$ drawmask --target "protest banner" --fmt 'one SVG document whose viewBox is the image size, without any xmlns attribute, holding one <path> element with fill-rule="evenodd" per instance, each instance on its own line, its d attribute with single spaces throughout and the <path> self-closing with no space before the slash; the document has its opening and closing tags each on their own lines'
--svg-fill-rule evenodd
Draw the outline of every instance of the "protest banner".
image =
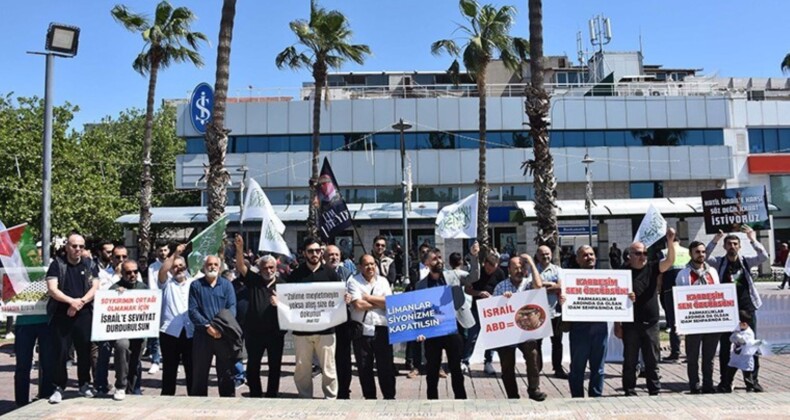
<svg viewBox="0 0 790 420">
<path fill-rule="evenodd" d="M 659 211 L 651 204 L 641 223 L 635 236 L 632 242 L 641 242 L 648 248 L 657 242 L 666 235 L 667 228 L 668 224 Z"/>
<path fill-rule="evenodd" d="M 328 159 L 325 156 L 320 175 L 317 181 L 316 188 L 317 197 L 320 203 L 317 222 L 320 235 L 323 240 L 330 243 L 335 236 L 342 233 L 347 229 L 352 227 L 352 221 L 351 214 L 343 198 Z"/>
<path fill-rule="evenodd" d="M 188 268 L 191 276 L 196 276 L 203 267 L 205 260 L 208 256 L 222 256 L 221 251 L 222 243 L 228 221 L 228 216 L 224 215 L 193 238 L 191 242 L 192 250 L 188 256 Z"/>
<path fill-rule="evenodd" d="M 435 222 L 437 235 L 445 239 L 453 239 L 472 238 L 476 237 L 478 204 L 478 193 L 474 193 L 457 202 L 442 208 L 438 213 Z"/>
<path fill-rule="evenodd" d="M 739 321 L 737 296 L 735 283 L 720 284 L 689 286 L 676 286 L 672 288 L 674 300 L 675 322 L 678 334 L 700 334 L 730 332 L 735 329 Z"/>
<path fill-rule="evenodd" d="M 453 300 L 452 286 L 445 286 L 418 290 L 401 294 L 386 296 L 385 301 L 390 344 L 413 341 L 422 334 L 426 338 L 443 336 L 457 332 L 456 317 Z"/>
<path fill-rule="evenodd" d="M 45 315 L 48 300 L 49 300 L 45 278 L 47 267 L 25 267 L 23 268 L 11 268 L 13 269 L 0 268 L 0 278 L 4 278 L 13 276 L 13 271 L 21 270 L 25 270 L 29 281 L 25 288 L 17 293 L 9 293 L 5 288 L 10 287 L 10 283 L 5 281 L 2 284 L 2 294 L 3 298 L 0 302 L 0 312 L 6 315 Z"/>
<path fill-rule="evenodd" d="M 767 230 L 771 228 L 767 205 L 766 186 L 750 187 L 701 191 L 706 234 L 715 234 L 720 230 L 724 232 L 739 232 L 744 224 L 755 230 Z"/>
<path fill-rule="evenodd" d="M 565 298 L 565 302 L 562 306 L 563 321 L 600 322 L 633 322 L 633 303 L 628 296 L 632 291 L 632 278 L 630 270 L 591 270 L 563 269 L 562 274 L 562 293 Z"/>
<path fill-rule="evenodd" d="M 91 341 L 108 341 L 120 339 L 133 339 L 159 336 L 160 320 L 162 303 L 161 290 L 125 290 L 121 292 L 114 290 L 102 290 L 95 292 L 92 323 Z"/>
<path fill-rule="evenodd" d="M 476 345 L 488 349 L 522 343 L 529 340 L 535 340 L 553 336 L 553 332 L 548 307 L 548 303 L 546 290 L 542 288 L 538 290 L 531 290 L 515 293 L 509 298 L 502 296 L 495 296 L 477 301 L 477 305 L 480 323 L 480 333 Z"/>
<path fill-rule="evenodd" d="M 277 310 L 280 329 L 303 332 L 318 332 L 338 325 L 347 321 L 346 305 L 344 300 L 346 291 L 345 284 L 341 282 L 324 282 L 320 283 L 277 284 Z"/>
</svg>

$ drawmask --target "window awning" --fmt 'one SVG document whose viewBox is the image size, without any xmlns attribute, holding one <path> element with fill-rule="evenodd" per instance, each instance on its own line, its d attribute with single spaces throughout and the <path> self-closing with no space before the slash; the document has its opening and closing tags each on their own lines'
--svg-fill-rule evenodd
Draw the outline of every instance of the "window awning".
<svg viewBox="0 0 790 420">
<path fill-rule="evenodd" d="M 151 209 L 151 224 L 185 225 L 200 224 L 207 224 L 207 207 L 159 207 Z M 366 203 L 364 204 L 347 204 L 354 220 L 402 220 L 402 203 Z M 273 205 L 274 210 L 283 222 L 303 222 L 307 220 L 308 214 L 308 205 Z M 438 212 L 438 202 L 424 202 L 422 203 L 412 203 L 412 210 L 408 213 L 409 219 L 435 219 Z M 139 223 L 139 213 L 124 215 L 115 220 L 118 224 L 135 225 Z M 240 216 L 240 206 L 226 206 L 226 212 L 229 216 L 229 222 L 238 223 Z M 259 218 L 252 218 L 244 222 L 260 222 Z"/>
<path fill-rule="evenodd" d="M 702 197 L 674 197 L 672 198 L 624 199 L 608 199 L 594 200 L 591 213 L 594 218 L 613 218 L 617 216 L 624 216 L 645 215 L 652 204 L 662 215 L 683 216 L 703 215 Z M 557 218 L 570 218 L 587 217 L 587 212 L 585 205 L 585 200 L 557 200 Z M 521 213 L 522 220 L 533 220 L 537 218 L 534 208 L 534 201 L 520 201 L 515 204 Z M 777 211 L 778 207 L 769 203 L 769 211 Z"/>
</svg>

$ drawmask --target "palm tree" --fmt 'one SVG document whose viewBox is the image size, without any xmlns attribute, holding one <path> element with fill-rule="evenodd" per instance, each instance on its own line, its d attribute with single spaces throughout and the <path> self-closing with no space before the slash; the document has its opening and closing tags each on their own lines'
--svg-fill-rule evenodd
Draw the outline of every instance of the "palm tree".
<svg viewBox="0 0 790 420">
<path fill-rule="evenodd" d="M 208 198 L 207 215 L 208 223 L 210 224 L 222 217 L 224 213 L 227 196 L 227 186 L 230 176 L 225 166 L 229 130 L 225 128 L 224 124 L 230 68 L 230 59 L 232 35 L 236 10 L 236 0 L 224 0 L 222 10 L 219 35 L 214 90 L 214 103 L 212 109 L 211 120 L 206 128 L 205 141 L 209 164 L 207 179 L 207 192 Z"/>
<path fill-rule="evenodd" d="M 781 68 L 783 72 L 790 72 L 790 53 L 788 53 L 784 58 L 781 64 Z"/>
<path fill-rule="evenodd" d="M 368 45 L 350 43 L 352 35 L 347 18 L 341 13 L 335 10 L 328 11 L 318 6 L 314 0 L 311 5 L 309 21 L 298 19 L 290 22 L 290 27 L 296 36 L 298 44 L 306 49 L 299 53 L 295 44 L 286 48 L 276 56 L 275 63 L 278 68 L 288 67 L 292 69 L 306 68 L 311 69 L 314 80 L 312 143 L 312 169 L 310 183 L 310 202 L 307 226 L 309 235 L 317 237 L 317 209 L 316 186 L 319 173 L 320 127 L 322 89 L 326 86 L 328 68 L 339 69 L 348 59 L 363 65 L 365 56 L 371 53 Z"/>
<path fill-rule="evenodd" d="M 517 9 L 512 6 L 502 6 L 499 10 L 489 4 L 481 6 L 474 0 L 459 0 L 460 12 L 469 24 L 458 26 L 458 30 L 464 33 L 464 44 L 462 50 L 453 39 L 438 40 L 431 45 L 431 51 L 435 56 L 445 52 L 456 58 L 447 71 L 453 80 L 458 80 L 459 72 L 458 56 L 461 56 L 466 70 L 475 79 L 479 100 L 479 144 L 478 213 L 477 239 L 481 246 L 482 255 L 486 255 L 490 247 L 488 233 L 488 186 L 486 180 L 486 78 L 488 65 L 495 57 L 497 51 L 506 68 L 520 73 L 521 63 L 526 57 L 528 42 L 524 39 L 508 35 Z"/>
<path fill-rule="evenodd" d="M 117 5 L 112 8 L 111 14 L 116 21 L 132 32 L 140 32 L 144 42 L 143 51 L 137 56 L 132 65 L 133 69 L 144 76 L 149 76 L 144 134 L 143 138 L 140 204 L 140 218 L 138 230 L 138 245 L 140 257 L 147 259 L 150 245 L 152 185 L 151 164 L 152 134 L 153 126 L 155 93 L 159 69 L 166 69 L 171 63 L 189 62 L 199 67 L 204 64 L 197 50 L 201 41 L 208 40 L 203 33 L 190 31 L 190 27 L 196 16 L 186 7 L 173 8 L 166 0 L 157 4 L 153 21 L 141 14 L 132 13 L 125 5 Z"/>
<path fill-rule="evenodd" d="M 550 149 L 548 130 L 548 122 L 550 106 L 549 96 L 544 87 L 543 48 L 542 0 L 528 0 L 530 37 L 529 47 L 531 77 L 530 84 L 526 90 L 526 112 L 529 118 L 530 130 L 530 136 L 533 142 L 534 160 L 527 161 L 522 164 L 526 175 L 528 171 L 534 176 L 533 183 L 535 191 L 535 210 L 537 218 L 538 230 L 535 242 L 539 245 L 547 245 L 552 251 L 555 261 L 559 260 L 559 255 L 557 251 L 558 239 L 556 193 L 556 179 L 554 175 L 554 164 Z"/>
</svg>

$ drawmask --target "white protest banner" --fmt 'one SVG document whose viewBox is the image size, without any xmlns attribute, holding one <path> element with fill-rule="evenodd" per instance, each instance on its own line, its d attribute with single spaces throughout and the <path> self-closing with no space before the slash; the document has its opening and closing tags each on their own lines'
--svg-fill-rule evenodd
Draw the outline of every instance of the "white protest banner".
<svg viewBox="0 0 790 420">
<path fill-rule="evenodd" d="M 347 321 L 347 314 L 345 300 L 346 286 L 341 282 L 320 282 L 322 283 L 278 284 L 277 289 L 277 310 L 280 329 L 304 332 L 316 332 L 336 326 Z"/>
<path fill-rule="evenodd" d="M 675 321 L 678 334 L 700 334 L 730 332 L 735 329 L 739 321 L 737 296 L 735 283 L 703 285 L 689 286 L 676 286 L 672 288 L 674 300 Z"/>
<path fill-rule="evenodd" d="M 496 348 L 549 337 L 553 335 L 546 290 L 542 288 L 538 290 L 531 290 L 515 293 L 509 298 L 502 296 L 495 296 L 478 300 L 477 304 L 480 323 L 480 333 L 476 345 L 486 349 Z"/>
<path fill-rule="evenodd" d="M 641 223 L 635 236 L 633 242 L 642 242 L 646 248 L 649 247 L 665 236 L 668 226 L 666 221 L 658 210 L 651 204 Z"/>
<path fill-rule="evenodd" d="M 277 233 L 282 234 L 285 230 L 285 226 L 281 220 L 276 214 L 268 198 L 258 183 L 255 179 L 250 178 L 246 184 L 247 192 L 244 202 L 244 210 L 239 221 L 243 222 L 253 218 L 263 219 L 267 216 L 275 226 Z"/>
<path fill-rule="evenodd" d="M 563 269 L 562 274 L 562 294 L 565 298 L 565 302 L 562 306 L 563 321 L 600 322 L 633 322 L 633 303 L 628 296 L 632 291 L 632 278 L 630 270 L 595 270 Z"/>
<path fill-rule="evenodd" d="M 121 292 L 114 290 L 101 290 L 96 292 L 94 300 L 91 341 L 108 341 L 120 339 L 133 339 L 151 337 L 158 337 L 159 333 L 162 302 L 161 297 L 161 290 L 125 290 Z"/>
<path fill-rule="evenodd" d="M 443 207 L 439 212 L 435 221 L 436 229 L 436 233 L 443 238 L 448 239 L 466 239 L 476 237 L 478 204 L 478 193 L 474 193 L 453 204 Z"/>
</svg>

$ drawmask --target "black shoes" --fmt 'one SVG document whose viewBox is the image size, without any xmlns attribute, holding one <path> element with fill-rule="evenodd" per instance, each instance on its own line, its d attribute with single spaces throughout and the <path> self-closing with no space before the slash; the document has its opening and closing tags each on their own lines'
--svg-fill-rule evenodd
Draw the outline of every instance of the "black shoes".
<svg viewBox="0 0 790 420">
<path fill-rule="evenodd" d="M 569 377 L 568 373 L 562 368 L 559 369 L 554 371 L 554 377 L 560 379 L 568 379 Z"/>
<path fill-rule="evenodd" d="M 672 353 L 668 356 L 663 358 L 662 361 L 678 361 L 679 359 L 679 354 L 677 353 Z"/>
<path fill-rule="evenodd" d="M 538 389 L 533 390 L 529 391 L 528 392 L 529 399 L 540 402 L 544 401 L 547 397 L 546 393 L 542 392 Z"/>
</svg>

